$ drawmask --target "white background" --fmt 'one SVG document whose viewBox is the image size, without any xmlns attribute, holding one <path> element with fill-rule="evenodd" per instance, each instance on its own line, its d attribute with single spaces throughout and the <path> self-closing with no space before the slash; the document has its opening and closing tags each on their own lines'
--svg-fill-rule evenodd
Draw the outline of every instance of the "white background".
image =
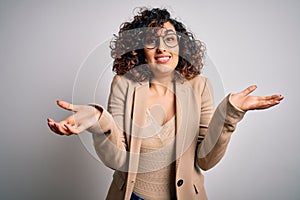
<svg viewBox="0 0 300 200">
<path fill-rule="evenodd" d="M 299 120 L 299 91 L 300 15 L 300 2 L 295 0 L 259 0 L 167 1 L 119 1 L 100 1 L 66 0 L 60 1 L 0 0 L 0 7 L 0 89 L 1 93 L 0 116 L 1 121 L 0 156 L 0 199 L 24 199 L 89 200 L 104 199 L 112 178 L 112 170 L 108 169 L 88 152 L 79 137 L 63 137 L 53 134 L 47 127 L 46 118 L 62 119 L 69 114 L 55 106 L 55 100 L 60 99 L 72 101 L 73 89 L 77 72 L 83 62 L 96 46 L 105 42 L 116 33 L 121 23 L 132 18 L 134 8 L 140 6 L 167 7 L 176 19 L 181 21 L 200 39 L 206 43 L 208 54 L 221 76 L 225 94 L 239 91 L 252 84 L 258 84 L 257 95 L 266 95 L 279 92 L 286 97 L 281 105 L 266 111 L 255 111 L 247 113 L 234 135 L 224 158 L 216 167 L 205 173 L 205 183 L 210 200 L 262 199 L 295 200 L 300 198 L 300 168 L 299 143 L 300 139 L 298 126 Z M 106 103 L 108 80 L 104 86 L 97 88 L 103 97 L 96 97 Z M 107 66 L 99 66 L 102 71 Z M 88 98 L 85 103 L 90 103 Z"/>
</svg>

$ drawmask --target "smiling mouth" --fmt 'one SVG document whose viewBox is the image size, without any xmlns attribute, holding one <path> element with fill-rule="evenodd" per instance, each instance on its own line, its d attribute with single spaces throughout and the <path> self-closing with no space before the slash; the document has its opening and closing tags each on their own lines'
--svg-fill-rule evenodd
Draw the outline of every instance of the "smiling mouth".
<svg viewBox="0 0 300 200">
<path fill-rule="evenodd" d="M 163 56 L 159 57 L 156 57 L 155 60 L 159 63 L 165 63 L 169 61 L 171 57 L 169 56 Z"/>
</svg>

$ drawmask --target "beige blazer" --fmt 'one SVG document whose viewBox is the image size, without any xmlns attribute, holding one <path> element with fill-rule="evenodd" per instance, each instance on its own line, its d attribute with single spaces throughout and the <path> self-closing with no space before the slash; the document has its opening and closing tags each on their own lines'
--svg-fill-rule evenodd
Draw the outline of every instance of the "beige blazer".
<svg viewBox="0 0 300 200">
<path fill-rule="evenodd" d="M 236 127 L 237 122 L 243 118 L 244 112 L 237 109 L 229 102 L 229 95 L 222 101 L 213 114 L 213 93 L 208 79 L 201 76 L 198 76 L 189 81 L 177 80 L 174 84 L 176 99 L 176 161 L 177 167 L 176 172 L 175 183 L 177 199 L 181 200 L 186 199 L 196 199 L 203 200 L 207 199 L 204 187 L 204 178 L 200 170 L 208 170 L 217 164 L 223 156 L 232 134 Z M 129 200 L 134 188 L 136 175 L 139 171 L 139 162 L 141 142 L 145 131 L 143 131 L 147 125 L 145 122 L 147 99 L 149 88 L 149 81 L 135 82 L 130 80 L 123 76 L 116 75 L 112 81 L 110 94 L 107 111 L 99 105 L 96 105 L 102 112 L 97 125 L 92 127 L 89 131 L 93 133 L 94 146 L 99 157 L 105 165 L 115 170 L 112 183 L 108 192 L 107 199 L 112 200 L 119 200 L 124 199 Z"/>
</svg>

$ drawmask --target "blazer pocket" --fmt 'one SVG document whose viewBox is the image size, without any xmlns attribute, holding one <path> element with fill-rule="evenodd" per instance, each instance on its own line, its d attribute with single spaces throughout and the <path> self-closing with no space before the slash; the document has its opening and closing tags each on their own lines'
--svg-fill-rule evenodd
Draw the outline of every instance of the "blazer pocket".
<svg viewBox="0 0 300 200">
<path fill-rule="evenodd" d="M 199 176 L 199 174 L 195 174 L 194 178 L 193 183 L 194 190 L 196 195 L 203 192 L 202 190 L 204 190 L 204 186 L 202 180 L 200 180 L 204 177 L 200 174 Z"/>
<path fill-rule="evenodd" d="M 115 172 L 113 175 L 113 182 L 117 185 L 118 189 L 123 190 L 125 183 L 125 179 L 120 172 Z"/>
<path fill-rule="evenodd" d="M 195 181 L 193 184 L 194 189 L 195 193 L 196 200 L 197 199 L 207 200 L 207 197 L 206 192 L 204 188 L 204 187 L 203 183 L 202 185 L 200 181 Z"/>
<path fill-rule="evenodd" d="M 199 193 L 196 185 L 194 183 L 193 186 L 196 194 L 198 194 Z"/>
</svg>

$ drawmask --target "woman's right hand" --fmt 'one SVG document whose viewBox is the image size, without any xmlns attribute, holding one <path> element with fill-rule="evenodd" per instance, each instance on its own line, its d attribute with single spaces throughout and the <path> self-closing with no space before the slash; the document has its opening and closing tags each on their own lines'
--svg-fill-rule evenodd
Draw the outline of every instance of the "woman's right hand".
<svg viewBox="0 0 300 200">
<path fill-rule="evenodd" d="M 69 135 L 78 134 L 83 131 L 93 126 L 98 120 L 101 114 L 99 110 L 92 106 L 84 105 L 74 105 L 64 101 L 57 101 L 57 105 L 64 109 L 75 112 L 75 113 L 71 115 L 65 119 L 59 122 L 55 122 L 54 120 L 49 118 L 47 119 L 48 123 L 48 125 L 52 131 L 60 135 Z"/>
</svg>

